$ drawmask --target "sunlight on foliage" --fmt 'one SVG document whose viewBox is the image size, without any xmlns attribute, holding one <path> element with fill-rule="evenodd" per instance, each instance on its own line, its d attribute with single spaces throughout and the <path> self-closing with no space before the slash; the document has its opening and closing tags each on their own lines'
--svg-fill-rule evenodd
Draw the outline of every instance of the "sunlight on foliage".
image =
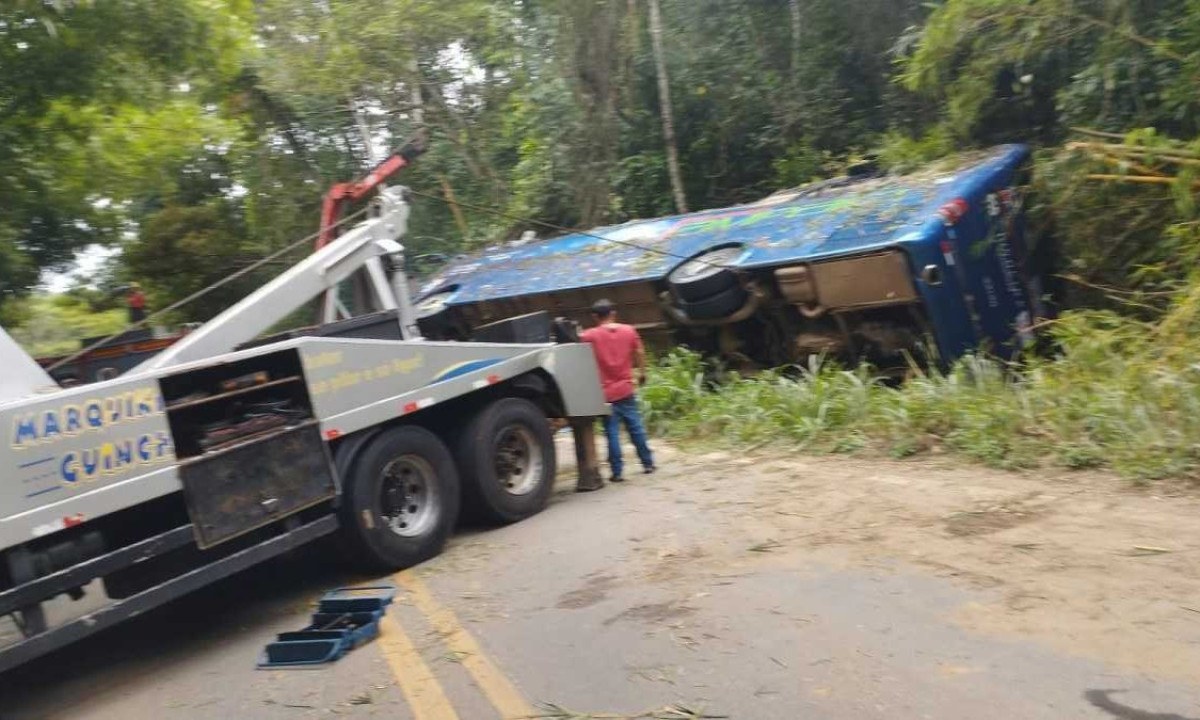
<svg viewBox="0 0 1200 720">
<path fill-rule="evenodd" d="M 34 295 L 24 300 L 8 312 L 23 317 L 24 322 L 11 330 L 12 337 L 31 355 L 37 357 L 64 354 L 80 349 L 80 342 L 83 338 L 109 335 L 121 330 L 127 325 L 127 315 L 124 309 L 97 310 L 84 300 L 69 294 L 55 295 Z"/>
</svg>

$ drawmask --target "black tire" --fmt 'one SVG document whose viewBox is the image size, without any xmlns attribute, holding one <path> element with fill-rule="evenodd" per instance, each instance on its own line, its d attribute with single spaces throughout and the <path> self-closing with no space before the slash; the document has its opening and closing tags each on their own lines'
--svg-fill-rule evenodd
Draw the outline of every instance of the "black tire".
<svg viewBox="0 0 1200 720">
<path fill-rule="evenodd" d="M 722 266 L 744 251 L 739 247 L 728 247 L 704 252 L 686 261 L 677 267 L 668 275 L 667 280 L 675 295 L 681 302 L 694 303 L 709 299 L 740 285 L 736 272 Z"/>
<path fill-rule="evenodd" d="M 717 320 L 728 317 L 742 308 L 748 299 L 748 292 L 738 284 L 710 298 L 694 302 L 681 302 L 680 307 L 692 320 Z"/>
<path fill-rule="evenodd" d="M 391 571 L 415 565 L 440 553 L 457 521 L 461 494 L 458 472 L 450 452 L 442 441 L 430 431 L 417 426 L 400 426 L 383 431 L 362 449 L 346 479 L 340 512 L 343 536 L 355 562 L 366 569 Z"/>
<path fill-rule="evenodd" d="M 546 415 L 533 403 L 523 398 L 504 398 L 491 403 L 471 419 L 458 438 L 455 454 L 463 481 L 465 503 L 473 516 L 479 519 L 505 524 L 519 521 L 540 512 L 546 505 L 552 492 L 556 471 L 555 448 Z"/>
</svg>

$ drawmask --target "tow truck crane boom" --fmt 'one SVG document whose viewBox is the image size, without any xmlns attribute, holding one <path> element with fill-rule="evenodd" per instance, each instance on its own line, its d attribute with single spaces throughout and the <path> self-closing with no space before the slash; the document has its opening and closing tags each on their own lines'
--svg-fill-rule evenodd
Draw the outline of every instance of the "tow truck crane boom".
<svg viewBox="0 0 1200 720">
<path fill-rule="evenodd" d="M 412 163 L 423 151 L 422 141 L 419 139 L 406 144 L 399 150 L 378 164 L 360 180 L 354 182 L 334 184 L 326 193 L 323 199 L 321 215 L 320 233 L 316 242 L 316 249 L 319 250 L 335 239 L 335 227 L 344 207 L 349 203 L 360 201 L 382 185 L 387 179 Z"/>
<path fill-rule="evenodd" d="M 132 374 L 210 357 L 233 350 L 239 344 L 253 339 L 309 300 L 333 288 L 374 259 L 393 257 L 401 268 L 389 278 L 382 272 L 368 272 L 375 298 L 380 308 L 399 310 L 402 339 L 409 340 L 420 336 L 410 306 L 406 279 L 402 269 L 401 254 L 404 248 L 394 239 L 404 235 L 409 211 L 400 188 L 384 189 L 376 202 L 375 215 L 284 272 L 173 345 L 135 368 Z"/>
<path fill-rule="evenodd" d="M 423 132 L 396 152 L 376 165 L 366 176 L 356 182 L 338 183 L 330 188 L 323 198 L 320 229 L 314 248 L 318 252 L 335 240 L 338 223 L 347 204 L 362 200 L 375 190 L 386 191 L 385 182 L 393 175 L 413 162 L 424 150 L 424 136 Z M 325 291 L 320 316 L 323 324 L 354 314 L 339 303 L 335 284 Z M 362 265 L 370 284 L 378 286 L 383 280 L 385 273 L 381 259 L 372 258 Z M 407 302 L 407 295 L 401 300 L 393 301 L 376 293 L 375 297 L 379 302 L 377 310 L 398 310 L 401 302 Z M 359 283 L 357 287 L 361 290 L 363 284 Z"/>
</svg>

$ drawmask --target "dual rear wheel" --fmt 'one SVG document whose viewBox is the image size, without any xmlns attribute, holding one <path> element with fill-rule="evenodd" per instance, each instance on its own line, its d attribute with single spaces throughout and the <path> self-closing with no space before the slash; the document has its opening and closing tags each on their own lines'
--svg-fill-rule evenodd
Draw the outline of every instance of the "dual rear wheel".
<svg viewBox="0 0 1200 720">
<path fill-rule="evenodd" d="M 393 570 L 417 564 L 440 553 L 457 522 L 462 505 L 475 517 L 498 523 L 513 523 L 543 510 L 553 489 L 556 466 L 554 444 L 545 415 L 533 402 L 520 398 L 501 398 L 480 409 L 452 439 L 450 446 L 428 429 L 414 425 L 397 426 L 383 431 L 364 447 L 343 477 L 342 530 L 356 560 L 375 570 Z"/>
</svg>

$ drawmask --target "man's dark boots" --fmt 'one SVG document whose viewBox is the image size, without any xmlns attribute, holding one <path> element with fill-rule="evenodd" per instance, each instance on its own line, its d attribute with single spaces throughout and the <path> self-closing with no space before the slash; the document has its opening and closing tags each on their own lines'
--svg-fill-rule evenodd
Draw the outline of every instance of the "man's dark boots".
<svg viewBox="0 0 1200 720">
<path fill-rule="evenodd" d="M 576 492 L 589 492 L 596 491 L 604 487 L 603 479 L 598 471 L 593 471 L 586 473 L 581 473 L 575 489 Z"/>
</svg>

